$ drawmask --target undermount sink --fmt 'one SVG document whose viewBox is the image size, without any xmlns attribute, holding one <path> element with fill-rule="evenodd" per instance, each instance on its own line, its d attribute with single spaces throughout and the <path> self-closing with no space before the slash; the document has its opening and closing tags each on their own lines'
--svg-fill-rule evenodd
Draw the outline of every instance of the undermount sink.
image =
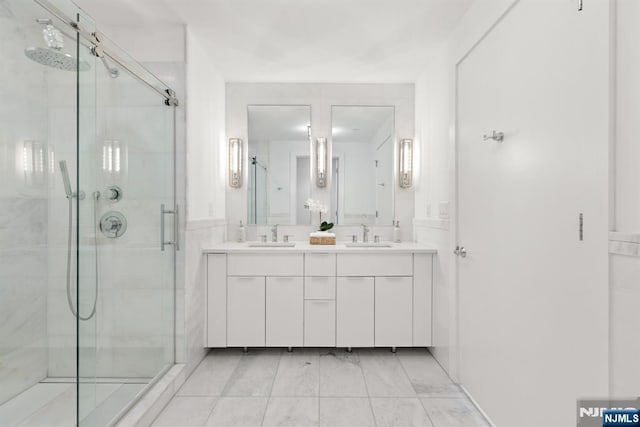
<svg viewBox="0 0 640 427">
<path fill-rule="evenodd" d="M 249 247 L 254 247 L 252 248 L 261 247 L 295 247 L 296 244 L 293 242 L 253 242 L 248 244 Z"/>
<path fill-rule="evenodd" d="M 346 248 L 347 247 L 369 247 L 386 248 L 390 248 L 394 246 L 390 243 L 382 242 L 352 242 L 350 243 L 345 243 Z"/>
</svg>

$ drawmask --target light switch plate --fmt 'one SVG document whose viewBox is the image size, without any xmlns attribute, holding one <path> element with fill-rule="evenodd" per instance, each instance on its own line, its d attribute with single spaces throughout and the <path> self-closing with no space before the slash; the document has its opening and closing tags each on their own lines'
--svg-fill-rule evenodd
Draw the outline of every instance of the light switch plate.
<svg viewBox="0 0 640 427">
<path fill-rule="evenodd" d="M 442 219 L 449 219 L 449 203 L 448 201 L 446 202 L 440 202 L 439 205 L 439 218 Z"/>
<path fill-rule="evenodd" d="M 426 217 L 429 218 L 431 217 L 431 203 L 429 203 L 431 202 L 427 203 L 426 208 Z"/>
</svg>

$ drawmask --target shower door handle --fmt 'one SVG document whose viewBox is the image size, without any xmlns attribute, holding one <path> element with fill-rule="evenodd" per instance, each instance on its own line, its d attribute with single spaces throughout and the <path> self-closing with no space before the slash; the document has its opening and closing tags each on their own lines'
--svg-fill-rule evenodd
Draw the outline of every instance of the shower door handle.
<svg viewBox="0 0 640 427">
<path fill-rule="evenodd" d="M 179 249 L 179 212 L 177 204 L 174 210 L 169 210 L 165 209 L 165 205 L 161 203 L 160 210 L 160 245 L 161 251 L 164 251 L 166 245 L 174 245 L 177 251 Z M 174 241 L 169 241 L 165 240 L 165 215 L 170 214 L 174 215 Z"/>
</svg>

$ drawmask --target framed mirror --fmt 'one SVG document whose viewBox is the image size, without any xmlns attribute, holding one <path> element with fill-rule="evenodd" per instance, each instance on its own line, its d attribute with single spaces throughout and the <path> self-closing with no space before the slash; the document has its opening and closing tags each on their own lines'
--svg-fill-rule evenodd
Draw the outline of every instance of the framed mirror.
<svg viewBox="0 0 640 427">
<path fill-rule="evenodd" d="M 357 225 L 361 224 L 380 225 L 392 225 L 394 217 L 394 184 L 395 108 L 391 106 L 332 106 L 332 174 L 331 201 L 333 221 L 340 225 Z"/>
<path fill-rule="evenodd" d="M 309 137 L 311 122 L 311 106 L 249 105 L 248 110 L 248 192 L 248 224 L 267 225 L 279 224 L 286 225 L 305 225 L 310 223 L 309 211 L 304 208 L 304 203 L 311 195 L 311 175 Z"/>
</svg>

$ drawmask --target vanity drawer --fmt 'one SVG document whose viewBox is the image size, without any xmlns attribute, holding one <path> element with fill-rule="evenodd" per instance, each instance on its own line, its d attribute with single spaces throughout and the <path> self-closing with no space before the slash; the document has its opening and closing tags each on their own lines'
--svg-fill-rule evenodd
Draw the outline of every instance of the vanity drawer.
<svg viewBox="0 0 640 427">
<path fill-rule="evenodd" d="M 304 296 L 305 300 L 335 300 L 336 277 L 305 277 L 304 282 Z"/>
<path fill-rule="evenodd" d="M 326 253 L 307 253 L 305 256 L 305 276 L 336 276 L 336 254 Z"/>
<path fill-rule="evenodd" d="M 304 347 L 335 347 L 336 343 L 336 330 L 335 326 L 336 318 L 336 302 L 324 300 L 313 300 L 305 302 L 304 342 Z"/>
<path fill-rule="evenodd" d="M 228 275 L 233 276 L 303 276 L 303 254 L 279 253 L 271 253 L 249 254 L 232 253 L 228 255 Z"/>
<path fill-rule="evenodd" d="M 337 259 L 337 276 L 413 276 L 413 254 L 407 253 L 400 254 L 386 253 L 381 254 L 369 253 L 359 253 L 355 254 L 338 254 Z"/>
</svg>

